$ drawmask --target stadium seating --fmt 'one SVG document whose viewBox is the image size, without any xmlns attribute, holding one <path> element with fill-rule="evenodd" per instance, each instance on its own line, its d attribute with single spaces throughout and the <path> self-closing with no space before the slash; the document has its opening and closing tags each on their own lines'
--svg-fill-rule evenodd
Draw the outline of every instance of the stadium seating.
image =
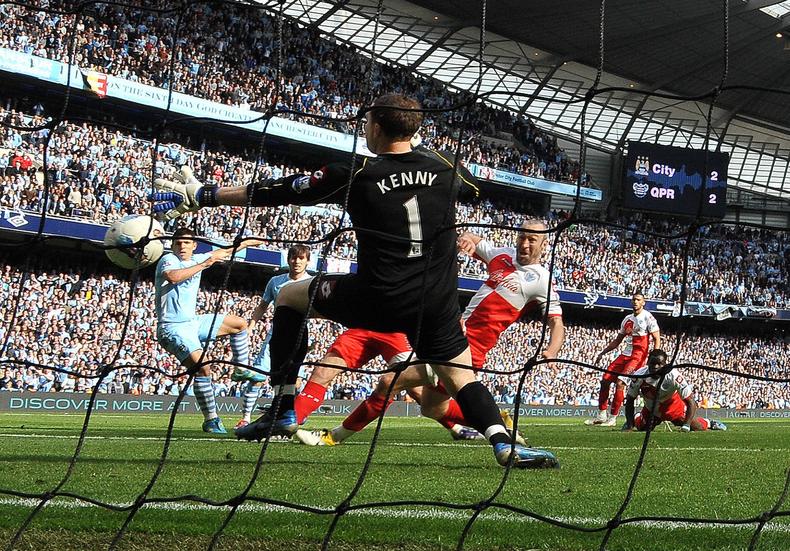
<svg viewBox="0 0 790 551">
<path fill-rule="evenodd" d="M 119 341 L 129 284 L 105 273 L 78 273 L 42 261 L 28 277 L 19 308 L 27 314 L 11 327 L 6 355 L 10 359 L 57 366 L 85 374 L 95 375 L 101 363 L 110 361 Z M 167 376 L 183 372 L 174 359 L 156 344 L 153 332 L 153 288 L 150 281 L 143 281 L 137 287 L 129 330 L 116 371 L 99 385 L 102 393 L 177 394 L 185 378 L 174 380 Z M 686 339 L 677 360 L 763 376 L 782 376 L 787 373 L 790 344 L 779 336 L 740 336 L 709 334 Z M 687 369 L 686 374 L 694 386 L 698 402 L 705 407 L 753 408 L 757 407 L 790 408 L 790 385 L 751 381 L 749 385 L 737 384 L 733 376 Z M 596 405 L 600 373 L 560 363 L 552 367 L 543 365 L 527 374 L 522 401 L 534 405 Z M 8 365 L 0 368 L 0 391 L 87 391 L 96 380 L 68 377 L 45 369 Z M 489 355 L 488 368 L 514 372 L 525 364 L 539 335 L 539 324 L 517 324 L 504 333 L 497 346 Z M 561 358 L 592 363 L 595 356 L 615 334 L 616 327 L 591 324 L 569 325 Z M 376 384 L 373 375 L 346 372 L 337 379 L 326 396 L 331 399 L 358 399 L 366 397 Z M 20 270 L 4 263 L 0 293 L 0 342 L 4 341 L 10 317 L 10 308 L 19 285 Z M 311 321 L 312 343 L 307 361 L 318 361 L 342 328 L 326 321 Z M 487 374 L 482 377 L 498 401 L 508 404 L 514 403 L 519 374 Z M 225 293 L 222 310 L 249 317 L 258 300 L 258 293 L 237 291 Z M 228 368 L 214 369 L 217 395 L 237 396 L 241 388 L 230 381 Z M 216 293 L 207 288 L 200 293 L 198 310 L 205 312 L 215 303 Z M 209 355 L 213 359 L 231 359 L 229 344 L 220 342 Z M 270 321 L 267 317 L 253 337 L 253 351 L 257 351 L 264 330 L 268 330 Z M 671 352 L 676 341 L 673 332 L 664 332 L 665 348 Z M 166 372 L 165 376 L 139 366 L 155 365 Z M 272 388 L 265 384 L 263 394 L 271 397 Z"/>
<path fill-rule="evenodd" d="M 225 104 L 247 107 L 265 112 L 274 100 L 274 27 L 272 19 L 259 9 L 251 14 L 239 7 L 229 5 L 215 11 L 205 6 L 191 11 L 187 28 L 216 29 L 214 33 L 188 33 L 179 43 L 179 51 L 174 70 L 173 90 Z M 377 89 L 398 91 L 418 97 L 427 108 L 449 107 L 466 99 L 463 95 L 449 92 L 440 82 L 416 77 L 404 68 L 375 63 L 372 68 L 353 48 L 337 45 L 320 37 L 318 31 L 287 23 L 284 29 L 286 61 L 278 108 L 336 119 L 355 115 L 367 97 L 362 85 L 372 69 Z M 117 10 L 112 6 L 96 5 L 96 19 L 84 18 L 78 26 L 76 64 L 133 81 L 160 87 L 170 86 L 164 80 L 170 60 L 173 21 L 142 10 Z M 478 104 L 464 121 L 467 132 L 463 150 L 465 160 L 514 172 L 561 181 L 576 181 L 580 167 L 557 145 L 556 138 L 540 130 L 527 119 L 514 117 L 509 112 Z M 74 18 L 29 10 L 13 6 L 4 6 L 4 20 L 0 25 L 0 46 L 42 57 L 59 60 L 65 50 L 61 46 Z M 426 144 L 436 148 L 457 149 L 457 132 L 463 121 L 457 114 L 433 113 L 427 117 L 421 133 Z M 353 131 L 353 124 L 309 118 L 309 123 L 326 125 L 347 133 Z M 511 144 L 507 145 L 484 138 L 503 131 Z"/>
<path fill-rule="evenodd" d="M 102 274 L 77 275 L 44 265 L 28 283 L 25 307 L 48 322 L 41 328 L 21 320 L 13 329 L 7 354 L 15 358 L 90 371 L 110 356 L 120 335 L 120 313 L 100 311 L 99 304 L 121 304 L 126 283 Z M 249 12 L 239 6 L 225 6 L 221 11 L 202 6 L 190 12 L 186 27 L 218 29 L 213 33 L 187 33 L 179 43 L 172 89 L 225 104 L 264 110 L 274 101 L 274 21 L 259 9 Z M 151 142 L 95 126 L 66 124 L 52 138 L 47 167 L 54 183 L 47 207 L 48 214 L 107 223 L 127 213 L 147 212 Z M 558 241 L 554 276 L 559 288 L 623 296 L 640 288 L 650 297 L 676 300 L 680 292 L 683 242 L 646 237 L 635 230 L 677 233 L 682 227 L 667 221 L 635 216 L 613 220 L 631 228 L 627 231 L 580 225 L 564 232 Z M 427 107 L 442 108 L 465 100 L 463 94 L 451 93 L 440 83 L 415 76 L 403 68 L 370 62 L 352 48 L 324 40 L 316 30 L 285 23 L 285 62 L 278 107 L 335 119 L 354 116 L 367 99 L 364 84 L 370 72 L 377 88 L 413 94 Z M 786 283 L 790 243 L 786 234 L 717 227 L 704 230 L 691 249 L 689 300 L 782 308 L 790 306 Z M 519 173 L 561 181 L 577 181 L 580 166 L 557 145 L 556 138 L 537 128 L 531 121 L 479 103 L 464 122 L 456 113 L 427 115 L 421 132 L 427 146 L 455 150 L 462 121 L 470 132 L 462 148 L 464 160 Z M 163 88 L 172 51 L 172 19 L 153 16 L 150 12 L 98 4 L 77 26 L 77 65 Z M 45 132 L 23 132 L 0 127 L 0 207 L 40 212 L 42 205 L 41 165 Z M 6 5 L 0 7 L 0 46 L 64 62 L 64 44 L 74 18 Z M 736 339 L 707 336 L 698 338 L 703 356 L 686 359 L 721 367 L 757 366 L 758 350 L 766 370 L 786 369 L 787 344 L 755 337 Z M 561 366 L 536 370 L 528 375 L 525 400 L 536 404 L 596 402 L 597 375 Z M 248 182 L 253 165 L 235 155 L 211 150 L 195 151 L 177 144 L 159 145 L 158 171 L 189 162 L 200 177 L 226 186 Z M 274 239 L 317 240 L 338 224 L 337 211 L 316 212 L 284 208 L 256 211 L 248 231 Z M 719 375 L 690 375 L 703 403 L 732 406 L 789 405 L 788 389 L 755 382 L 744 388 Z M 155 346 L 149 328 L 151 284 L 144 283 L 136 300 L 132 347 L 124 352 L 120 363 L 159 365 L 170 373 L 180 371 L 171 358 Z M 87 382 L 29 368 L 6 368 L 0 377 L 0 389 L 85 390 Z M 105 392 L 174 393 L 179 389 L 166 378 L 131 366 L 120 370 L 101 386 Z M 457 205 L 460 222 L 517 225 L 525 214 L 489 201 Z M 230 238 L 241 226 L 242 210 L 223 208 L 195 214 L 200 232 L 211 239 Z M 591 362 L 593 351 L 602 348 L 612 328 L 571 327 L 567 358 Z M 521 324 L 506 334 L 495 356 L 502 367 L 522 364 L 535 328 Z M 345 373 L 329 392 L 334 397 L 363 397 L 372 389 L 373 377 Z M 512 402 L 516 381 L 504 374 L 486 381 L 503 402 Z M 345 233 L 333 243 L 332 255 L 354 261 L 357 249 L 353 233 Z M 6 123 L 41 124 L 41 109 L 34 115 L 12 111 L 9 103 L 0 115 Z M 272 161 L 263 165 L 261 175 L 277 177 L 302 171 L 302 167 Z M 513 243 L 513 234 L 500 230 L 476 230 L 502 247 Z M 256 297 L 233 292 L 233 311 L 251 312 Z M 484 277 L 484 265 L 463 256 L 460 271 L 467 276 Z M 320 339 L 310 357 L 317 359 L 336 333 L 337 328 L 313 333 Z M 239 391 L 222 372 L 217 375 L 218 393 L 234 394 Z M 350 133 L 354 123 L 308 119 Z M 5 265 L 4 283 L 19 277 L 15 269 Z M 57 356 L 48 355 L 43 339 L 52 339 Z M 5 285 L 1 292 L 5 304 L 14 287 Z M 564 213 L 552 213 L 549 223 L 556 223 Z M 201 296 L 206 310 L 211 290 Z M 103 332 L 97 346 L 96 328 Z M 117 318 L 96 325 L 109 315 Z"/>
<path fill-rule="evenodd" d="M 54 183 L 48 205 L 49 214 L 78 217 L 106 224 L 124 214 L 149 212 L 150 142 L 85 124 L 66 124 L 52 138 L 47 164 Z M 614 295 L 626 295 L 639 288 L 650 298 L 676 300 L 680 294 L 684 240 L 664 240 L 635 233 L 639 229 L 669 234 L 683 231 L 681 224 L 638 216 L 614 220 L 630 228 L 629 232 L 587 225 L 577 226 L 563 233 L 558 245 L 554 275 L 559 288 Z M 790 305 L 786 284 L 790 242 L 786 233 L 714 227 L 702 229 L 691 249 L 688 299 L 697 301 L 782 308 Z M 40 212 L 44 186 L 35 180 L 35 165 L 27 170 L 14 168 L 14 160 L 25 154 L 39 161 L 43 158 L 42 132 L 24 133 L 6 127 L 0 128 L 0 206 Z M 318 240 L 338 224 L 338 211 L 315 212 L 284 207 L 255 211 L 248 231 L 273 239 L 298 240 Z M 238 185 L 250 180 L 254 166 L 240 157 L 226 153 L 193 151 L 176 144 L 159 145 L 158 172 L 188 161 L 195 167 L 198 177 L 226 185 Z M 197 213 L 197 227 L 202 234 L 213 239 L 231 239 L 242 224 L 242 209 L 220 208 Z M 524 214 L 487 200 L 458 206 L 459 222 L 518 225 Z M 337 238 L 330 253 L 344 259 L 355 260 L 356 242 L 350 231 Z M 294 166 L 272 163 L 262 165 L 259 175 L 277 177 L 303 171 Z M 499 245 L 508 246 L 514 242 L 514 235 L 506 231 L 475 229 Z M 467 258 L 461 258 L 461 273 L 474 277 L 483 275 L 484 265 Z M 0 111 L 7 121 L 25 125 L 41 121 L 13 111 Z M 554 224 L 563 214 L 555 212 L 549 222 Z M 193 222 L 190 214 L 183 222 Z"/>
</svg>

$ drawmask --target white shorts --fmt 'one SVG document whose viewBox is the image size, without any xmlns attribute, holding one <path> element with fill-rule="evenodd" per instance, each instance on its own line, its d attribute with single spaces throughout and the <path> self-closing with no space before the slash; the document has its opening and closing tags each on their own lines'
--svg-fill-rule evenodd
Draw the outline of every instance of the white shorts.
<svg viewBox="0 0 790 551">
<path fill-rule="evenodd" d="M 183 364 L 192 352 L 201 350 L 206 342 L 215 340 L 224 319 L 224 315 L 218 315 L 214 321 L 214 314 L 203 314 L 188 322 L 166 323 L 160 324 L 157 329 L 157 340 L 164 349 L 175 356 Z"/>
</svg>

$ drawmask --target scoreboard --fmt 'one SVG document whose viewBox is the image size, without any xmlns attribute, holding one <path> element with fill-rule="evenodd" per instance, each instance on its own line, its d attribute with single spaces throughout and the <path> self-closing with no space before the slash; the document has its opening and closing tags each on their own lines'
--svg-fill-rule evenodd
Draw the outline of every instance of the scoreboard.
<svg viewBox="0 0 790 551">
<path fill-rule="evenodd" d="M 623 206 L 627 208 L 696 216 L 702 201 L 702 216 L 720 218 L 725 215 L 726 203 L 727 172 L 729 161 L 729 154 L 629 141 L 627 154 L 624 159 Z"/>
</svg>

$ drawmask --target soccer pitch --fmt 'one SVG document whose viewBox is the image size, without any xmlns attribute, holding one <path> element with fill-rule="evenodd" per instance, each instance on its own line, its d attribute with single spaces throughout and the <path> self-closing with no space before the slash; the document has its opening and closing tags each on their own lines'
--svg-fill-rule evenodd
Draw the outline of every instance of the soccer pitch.
<svg viewBox="0 0 790 551">
<path fill-rule="evenodd" d="M 790 460 L 790 421 L 733 421 L 728 432 L 684 433 L 659 428 L 652 436 L 645 464 L 624 518 L 648 516 L 742 519 L 756 516 L 773 508 L 782 493 Z M 615 514 L 623 500 L 645 435 L 584 426 L 578 419 L 527 419 L 521 427 L 532 444 L 555 451 L 563 464 L 561 470 L 513 471 L 495 503 L 512 505 L 562 522 L 601 528 Z M 496 465 L 489 447 L 483 442 L 457 443 L 437 424 L 420 418 L 386 418 L 371 467 L 352 505 L 391 501 L 440 501 L 468 506 L 489 498 L 501 483 L 504 469 Z M 164 441 L 167 416 L 95 414 L 85 444 L 72 476 L 63 490 L 115 505 L 131 504 L 145 487 L 156 469 Z M 340 446 L 312 448 L 292 443 L 272 442 L 250 495 L 331 510 L 345 499 L 359 478 L 373 432 L 372 427 Z M 222 502 L 240 493 L 251 478 L 262 445 L 202 434 L 199 416 L 179 414 L 166 464 L 149 497 L 198 496 Z M 1 456 L 0 489 L 31 493 L 52 490 L 65 474 L 83 419 L 81 415 L 0 414 Z M 329 549 L 420 550 L 455 548 L 472 509 L 409 506 L 365 508 L 341 517 Z M 248 501 L 240 508 L 222 536 L 217 549 L 317 549 L 333 517 Z M 163 502 L 145 506 L 137 515 L 120 545 L 120 549 L 205 549 L 230 510 L 193 501 Z M 127 516 L 79 500 L 58 497 L 38 514 L 17 549 L 69 549 L 106 548 Z M 550 525 L 496 506 L 483 513 L 469 531 L 465 549 L 598 549 L 604 532 L 585 533 Z M 626 525 L 615 530 L 607 549 L 743 549 L 749 546 L 756 525 L 733 526 L 661 522 Z M 4 548 L 37 501 L 2 494 L 0 498 L 0 541 Z M 786 515 L 767 524 L 757 549 L 790 549 L 790 521 Z M 338 418 L 315 417 L 306 427 L 334 426 Z"/>
</svg>

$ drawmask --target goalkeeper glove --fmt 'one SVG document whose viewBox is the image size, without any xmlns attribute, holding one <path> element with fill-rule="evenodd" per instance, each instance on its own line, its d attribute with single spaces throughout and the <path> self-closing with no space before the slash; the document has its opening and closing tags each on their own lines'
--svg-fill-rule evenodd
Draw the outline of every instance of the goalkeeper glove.
<svg viewBox="0 0 790 551">
<path fill-rule="evenodd" d="M 172 220 L 188 212 L 195 212 L 205 206 L 216 206 L 215 194 L 216 186 L 204 186 L 195 178 L 190 167 L 182 166 L 179 172 L 174 175 L 174 181 L 159 178 L 154 180 L 154 186 L 157 191 L 148 196 L 154 202 L 153 211 L 166 220 Z"/>
</svg>

